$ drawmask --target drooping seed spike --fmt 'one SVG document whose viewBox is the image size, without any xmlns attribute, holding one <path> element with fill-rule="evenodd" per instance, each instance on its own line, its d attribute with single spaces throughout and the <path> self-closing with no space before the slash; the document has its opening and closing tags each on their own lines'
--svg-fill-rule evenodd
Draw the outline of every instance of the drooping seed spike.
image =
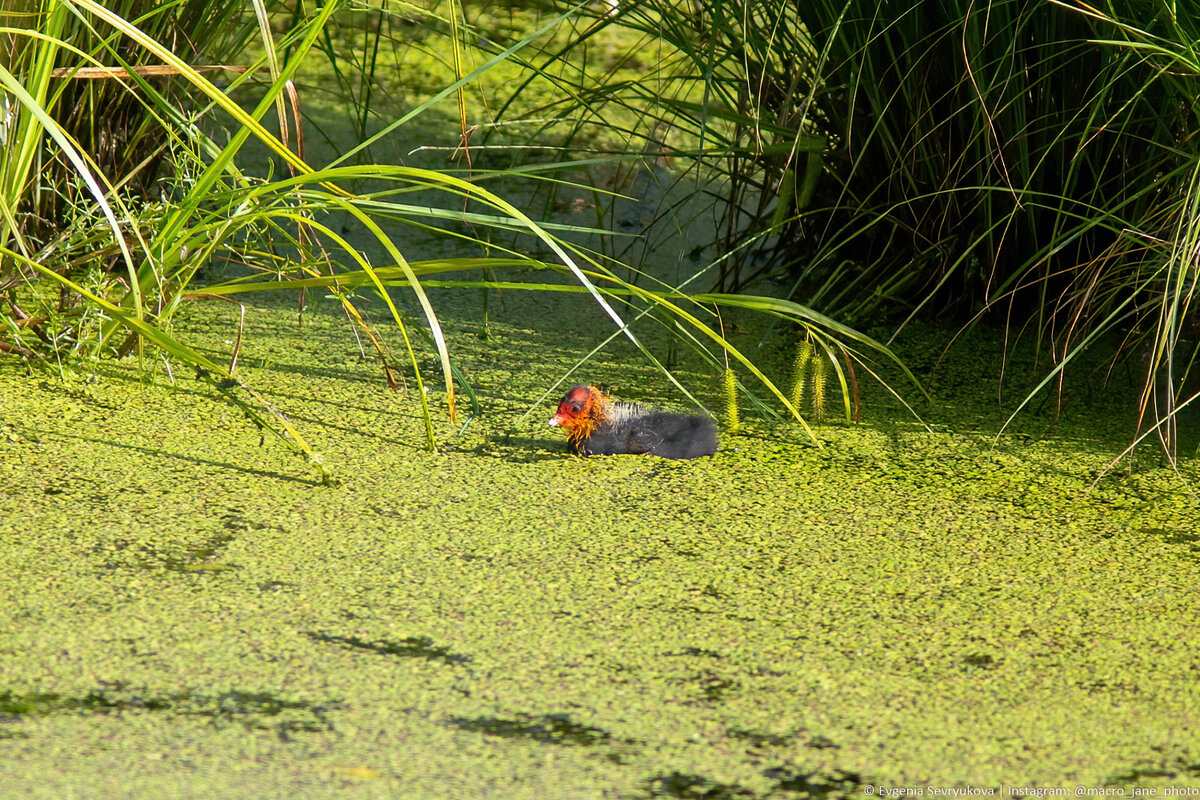
<svg viewBox="0 0 1200 800">
<path fill-rule="evenodd" d="M 737 381 L 735 373 L 730 367 L 724 371 L 722 378 L 722 396 L 724 407 L 726 426 L 730 432 L 737 432 L 740 426 L 739 408 L 737 394 Z"/>
<path fill-rule="evenodd" d="M 810 366 L 812 383 L 812 402 L 815 419 L 820 422 L 825 420 L 827 372 L 827 360 L 819 355 L 813 355 Z"/>
<path fill-rule="evenodd" d="M 797 344 L 792 373 L 790 395 L 789 400 L 796 409 L 800 410 L 804 400 L 804 391 L 810 370 L 810 365 L 813 355 L 813 346 L 811 340 L 805 339 Z"/>
</svg>

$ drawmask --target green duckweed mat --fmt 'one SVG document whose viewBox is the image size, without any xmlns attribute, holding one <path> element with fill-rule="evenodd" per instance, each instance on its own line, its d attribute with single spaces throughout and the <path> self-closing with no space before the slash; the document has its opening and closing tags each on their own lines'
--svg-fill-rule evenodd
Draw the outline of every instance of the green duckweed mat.
<svg viewBox="0 0 1200 800">
<path fill-rule="evenodd" d="M 713 458 L 681 463 L 633 456 L 584 459 L 566 453 L 537 398 L 607 331 L 601 315 L 583 304 L 512 294 L 493 304 L 488 337 L 469 311 L 445 319 L 455 356 L 482 404 L 474 416 L 464 394 L 455 425 L 438 412 L 438 450 L 426 451 L 414 386 L 392 394 L 331 302 L 311 307 L 301 327 L 287 303 L 249 309 L 238 374 L 294 423 L 341 479 L 321 486 L 311 468 L 190 375 L 157 361 L 89 364 L 65 371 L 0 361 L 0 795 L 17 798 L 766 798 L 845 797 L 950 787 L 1015 794 L 1064 785 L 1134 792 L 1200 786 L 1199 514 L 1187 483 L 1146 446 L 1135 469 L 1120 467 L 1088 488 L 1129 439 L 1122 418 L 1084 408 L 1052 425 L 1034 409 L 998 442 L 987 428 L 990 384 L 976 375 L 931 379 L 930 432 L 869 386 L 863 425 L 818 425 L 819 449 L 795 427 L 749 421 Z M 665 380 L 616 344 L 586 368 L 621 398 L 681 406 Z M 219 358 L 229 358 L 237 309 L 198 304 L 176 332 Z M 715 403 L 717 377 L 683 369 L 680 377 Z M 919 367 L 920 347 L 899 349 Z"/>
</svg>

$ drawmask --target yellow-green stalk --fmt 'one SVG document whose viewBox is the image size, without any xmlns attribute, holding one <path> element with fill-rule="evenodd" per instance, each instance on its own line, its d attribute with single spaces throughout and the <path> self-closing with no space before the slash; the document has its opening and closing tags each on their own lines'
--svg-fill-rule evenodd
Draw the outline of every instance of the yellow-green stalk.
<svg viewBox="0 0 1200 800">
<path fill-rule="evenodd" d="M 740 426 L 739 411 L 737 396 L 737 382 L 734 371 L 730 368 L 726 368 L 722 377 L 722 396 L 724 404 L 725 420 L 726 427 L 729 432 L 737 432 Z"/>
<path fill-rule="evenodd" d="M 805 339 L 798 343 L 793 365 L 790 394 L 789 399 L 794 407 L 799 411 L 804 399 L 804 391 L 809 369 L 809 364 L 813 355 L 813 346 L 811 340 Z"/>
<path fill-rule="evenodd" d="M 827 370 L 826 360 L 818 354 L 813 354 L 810 364 L 812 383 L 812 404 L 815 417 L 817 421 L 823 421 L 825 416 L 825 401 Z"/>
</svg>

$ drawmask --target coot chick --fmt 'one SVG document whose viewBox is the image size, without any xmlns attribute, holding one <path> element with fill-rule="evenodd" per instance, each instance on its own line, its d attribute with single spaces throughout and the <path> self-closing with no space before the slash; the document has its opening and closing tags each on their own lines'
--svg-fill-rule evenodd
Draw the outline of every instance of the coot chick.
<svg viewBox="0 0 1200 800">
<path fill-rule="evenodd" d="M 582 455 L 649 454 L 671 459 L 686 459 L 711 455 L 717 451 L 718 435 L 715 423 L 709 416 L 671 412 L 624 402 L 613 402 L 594 386 L 581 384 L 573 387 L 565 395 L 548 425 L 566 428 L 569 446 Z"/>
</svg>

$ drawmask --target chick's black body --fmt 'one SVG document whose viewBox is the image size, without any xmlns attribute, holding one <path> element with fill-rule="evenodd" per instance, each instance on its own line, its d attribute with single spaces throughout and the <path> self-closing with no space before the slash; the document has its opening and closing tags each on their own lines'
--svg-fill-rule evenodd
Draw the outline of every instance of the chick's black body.
<svg viewBox="0 0 1200 800">
<path fill-rule="evenodd" d="M 593 386 L 578 385 L 567 392 L 550 424 L 567 428 L 570 446 L 582 455 L 647 454 L 672 459 L 689 459 L 714 454 L 718 446 L 718 431 L 711 417 L 650 409 L 635 404 L 612 402 Z"/>
<path fill-rule="evenodd" d="M 632 406 L 636 410 L 625 420 L 620 420 L 614 410 L 610 422 L 597 428 L 584 442 L 580 451 L 586 455 L 606 455 L 627 453 L 655 455 L 671 459 L 688 459 L 715 454 L 718 444 L 718 436 L 715 422 L 707 416 L 689 415 Z M 613 404 L 619 406 L 628 404 Z"/>
</svg>

